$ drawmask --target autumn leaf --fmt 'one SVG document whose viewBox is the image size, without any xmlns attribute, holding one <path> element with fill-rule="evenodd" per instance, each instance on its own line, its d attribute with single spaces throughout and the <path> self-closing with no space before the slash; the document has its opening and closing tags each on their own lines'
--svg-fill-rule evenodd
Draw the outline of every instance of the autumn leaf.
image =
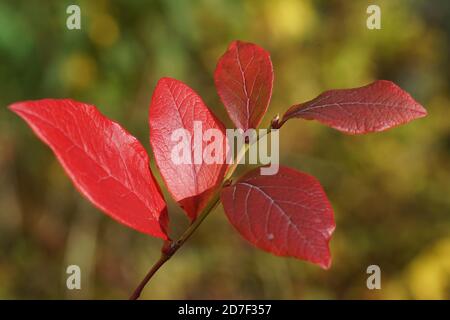
<svg viewBox="0 0 450 320">
<path fill-rule="evenodd" d="M 224 126 L 207 107 L 199 96 L 188 86 L 177 80 L 169 78 L 161 78 L 154 91 L 150 107 L 149 117 L 150 133 L 150 141 L 155 157 L 157 165 L 168 189 L 173 197 L 183 208 L 191 220 L 195 219 L 199 211 L 204 207 L 217 186 L 221 183 L 226 167 L 226 139 Z M 222 152 L 217 162 L 210 163 L 204 162 L 203 155 L 210 141 L 205 141 L 203 138 L 207 131 L 214 129 L 218 136 L 213 141 L 220 140 L 222 147 Z M 190 162 L 176 163 L 173 159 L 173 152 L 181 142 L 172 136 L 175 131 L 180 129 L 185 130 L 189 135 L 186 141 Z M 195 126 L 199 126 L 197 132 L 201 134 L 200 141 L 195 142 Z"/>
<path fill-rule="evenodd" d="M 214 76 L 217 91 L 231 119 L 237 128 L 245 130 L 252 128 L 256 128 L 260 123 L 267 110 L 272 95 L 273 79 L 273 68 L 269 53 L 255 44 L 238 41 L 234 41 L 230 45 L 225 53 L 220 59 L 217 65 Z"/>
<path fill-rule="evenodd" d="M 25 120 L 39 138 L 50 147 L 77 189 L 96 206 L 110 216 L 121 223 L 141 232 L 164 239 L 168 239 L 167 232 L 168 217 L 165 202 L 158 186 L 149 168 L 149 159 L 145 150 L 139 141 L 118 124 L 102 115 L 95 106 L 68 99 L 43 99 L 43 100 L 19 102 L 9 106 L 11 110 Z"/>
<path fill-rule="evenodd" d="M 256 169 L 248 173 L 234 184 L 222 190 L 221 199 L 226 215 L 231 223 L 245 239 L 257 247 L 276 255 L 294 257 L 315 263 L 326 269 L 331 266 L 331 257 L 328 244 L 335 227 L 334 217 L 332 208 L 319 182 L 313 177 L 304 173 L 285 167 L 280 167 L 278 173 L 274 175 L 260 175 L 260 170 Z"/>
<path fill-rule="evenodd" d="M 301 118 L 309 120 L 317 120 L 322 123 L 340 131 L 350 134 L 362 134 L 383 131 L 393 127 L 407 123 L 415 119 L 423 117 L 427 115 L 427 111 L 407 93 L 395 84 L 389 81 L 380 80 L 363 87 L 351 89 L 342 89 L 326 91 L 314 99 L 304 103 L 292 106 L 284 115 L 282 120 L 278 126 L 279 127 L 288 120 L 294 118 Z"/>
</svg>

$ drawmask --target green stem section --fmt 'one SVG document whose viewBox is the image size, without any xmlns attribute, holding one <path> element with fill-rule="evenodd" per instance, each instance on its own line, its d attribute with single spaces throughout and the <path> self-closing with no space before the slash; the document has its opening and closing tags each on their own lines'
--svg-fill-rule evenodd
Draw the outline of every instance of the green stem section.
<svg viewBox="0 0 450 320">
<path fill-rule="evenodd" d="M 243 158 L 250 147 L 250 144 L 245 143 L 234 159 L 233 164 L 229 167 L 222 183 L 221 187 L 217 189 L 205 208 L 201 212 L 198 216 L 178 239 L 169 243 L 166 248 L 166 244 L 161 251 L 161 255 L 159 259 L 151 268 L 130 297 L 129 300 L 135 300 L 139 298 L 142 291 L 152 277 L 183 245 L 197 229 L 206 217 L 215 209 L 219 202 L 221 189 L 228 183 L 238 165 Z M 252 145 L 258 142 L 260 138 L 270 133 L 271 128 L 269 128 L 266 133 L 258 137 L 256 141 Z"/>
</svg>

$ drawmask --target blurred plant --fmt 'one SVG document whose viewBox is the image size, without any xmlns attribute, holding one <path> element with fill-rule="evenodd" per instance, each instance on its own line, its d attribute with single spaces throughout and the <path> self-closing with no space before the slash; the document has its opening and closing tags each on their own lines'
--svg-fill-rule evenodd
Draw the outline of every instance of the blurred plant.
<svg viewBox="0 0 450 320">
<path fill-rule="evenodd" d="M 266 137 L 263 133 L 247 143 L 236 153 L 232 166 L 227 166 L 224 152 L 222 162 L 212 164 L 204 163 L 176 164 L 170 161 L 171 151 L 177 143 L 171 139 L 170 133 L 182 127 L 192 134 L 195 121 L 202 121 L 202 133 L 212 128 L 222 132 L 221 138 L 225 142 L 224 125 L 212 113 L 197 94 L 182 82 L 169 78 L 162 78 L 158 83 L 153 94 L 149 115 L 150 139 L 158 168 L 170 193 L 185 211 L 192 223 L 176 241 L 170 238 L 168 232 L 169 223 L 165 201 L 149 167 L 149 158 L 142 145 L 121 126 L 102 115 L 94 106 L 67 99 L 49 99 L 19 102 L 9 108 L 23 118 L 43 141 L 48 144 L 80 192 L 99 208 L 118 221 L 136 230 L 164 240 L 161 256 L 131 296 L 135 300 L 155 273 L 183 245 L 221 200 L 229 220 L 244 238 L 257 247 L 277 255 L 294 257 L 312 262 L 326 269 L 332 264 L 328 244 L 335 227 L 333 210 L 320 184 L 313 176 L 282 166 L 275 175 L 262 175 L 258 169 L 250 171 L 233 183 L 231 179 L 235 170 L 251 145 Z M 313 119 L 348 134 L 362 134 L 382 131 L 427 115 L 426 110 L 394 83 L 381 80 L 360 88 L 327 91 L 310 101 L 293 106 L 281 117 L 277 116 L 271 122 L 269 132 L 280 129 L 285 122 L 293 118 Z M 232 121 L 242 132 L 258 127 L 267 110 L 272 95 L 273 69 L 269 54 L 257 45 L 234 40 L 218 62 L 214 76 L 218 93 Z M 195 141 L 189 141 L 190 150 L 195 150 Z"/>
</svg>

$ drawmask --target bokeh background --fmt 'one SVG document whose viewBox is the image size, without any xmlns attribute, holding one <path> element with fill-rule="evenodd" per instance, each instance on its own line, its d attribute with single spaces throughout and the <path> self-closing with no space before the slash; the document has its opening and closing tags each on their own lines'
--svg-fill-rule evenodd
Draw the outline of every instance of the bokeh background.
<svg viewBox="0 0 450 320">
<path fill-rule="evenodd" d="M 275 115 L 293 104 L 311 99 L 326 89 L 362 86 L 376 79 L 388 79 L 397 83 L 428 109 L 428 117 L 383 133 L 364 136 L 347 136 L 314 122 L 292 121 L 281 130 L 281 163 L 314 174 L 323 183 L 335 210 L 337 227 L 331 243 L 333 266 L 327 271 L 298 260 L 276 257 L 249 246 L 229 224 L 220 207 L 209 216 L 195 235 L 155 277 L 144 292 L 143 298 L 181 298 L 366 299 L 450 299 L 450 152 L 449 59 L 450 1 L 381 0 L 365 1 L 228 1 L 210 0 L 180 1 L 172 0 L 150 1 L 32 1 L 2 0 L 0 7 L 0 298 L 68 298 L 126 298 L 158 257 L 161 242 L 124 227 L 102 214 L 77 193 L 52 154 L 20 119 L 5 108 L 8 104 L 20 100 L 69 97 L 94 104 L 106 115 L 120 122 L 149 149 L 147 115 L 153 89 L 159 77 L 168 76 L 182 80 L 201 94 L 207 104 L 230 127 L 230 123 L 215 91 L 212 75 L 218 58 L 232 40 L 239 39 L 256 43 L 270 50 L 275 72 L 274 94 L 264 125 Z M 167 194 L 173 235 L 181 234 L 188 223 L 182 212 Z M 66 266 L 76 264 L 82 268 L 82 291 L 66 290 Z M 366 289 L 366 267 L 372 264 L 380 265 L 382 273 L 382 290 Z M 66 7 L 78 3 L 82 14 L 82 30 L 66 29 Z M 382 30 L 368 30 L 366 9 L 369 4 L 378 4 L 382 11 Z"/>
</svg>

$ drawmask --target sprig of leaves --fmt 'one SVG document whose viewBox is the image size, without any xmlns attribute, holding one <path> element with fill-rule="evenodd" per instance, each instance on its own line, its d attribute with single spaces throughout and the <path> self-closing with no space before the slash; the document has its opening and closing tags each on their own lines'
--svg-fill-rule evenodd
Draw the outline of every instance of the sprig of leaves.
<svg viewBox="0 0 450 320">
<path fill-rule="evenodd" d="M 163 77 L 157 84 L 151 101 L 149 117 L 150 140 L 157 166 L 172 197 L 184 209 L 192 224 L 178 240 L 171 240 L 168 233 L 169 223 L 165 201 L 149 167 L 149 157 L 140 143 L 120 125 L 101 114 L 95 106 L 67 99 L 47 99 L 14 103 L 9 108 L 26 121 L 39 138 L 51 148 L 77 189 L 97 207 L 119 222 L 138 231 L 165 240 L 161 257 L 132 296 L 136 299 L 150 278 L 185 242 L 221 200 L 229 221 L 244 238 L 257 247 L 277 255 L 294 257 L 317 264 L 323 268 L 330 268 L 331 256 L 328 245 L 335 227 L 333 210 L 320 184 L 314 177 L 291 168 L 283 167 L 274 176 L 261 176 L 258 170 L 253 170 L 232 184 L 228 182 L 236 167 L 224 164 L 175 164 L 169 159 L 174 142 L 169 139 L 172 131 L 181 128 L 193 132 L 194 121 L 201 121 L 203 132 L 213 127 L 221 132 L 225 142 L 224 125 L 208 108 L 196 92 L 178 80 Z M 293 118 L 315 120 L 348 134 L 362 134 L 385 130 L 425 116 L 427 111 L 407 93 L 390 81 L 381 80 L 360 88 L 334 90 L 326 91 L 313 100 L 292 106 L 280 119 L 274 118 L 271 127 L 277 129 Z M 219 61 L 214 74 L 217 91 L 231 119 L 237 128 L 246 130 L 257 127 L 266 113 L 271 97 L 273 85 L 273 68 L 268 52 L 254 44 L 234 40 Z M 189 147 L 194 150 L 194 140 Z"/>
</svg>

